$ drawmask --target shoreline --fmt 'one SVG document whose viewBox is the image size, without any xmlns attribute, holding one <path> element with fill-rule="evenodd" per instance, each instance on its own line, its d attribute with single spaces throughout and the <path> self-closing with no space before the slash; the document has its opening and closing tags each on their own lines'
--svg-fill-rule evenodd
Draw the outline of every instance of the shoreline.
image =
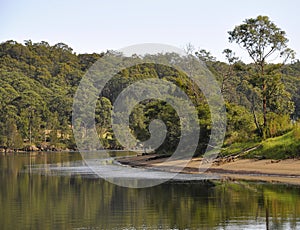
<svg viewBox="0 0 300 230">
<path fill-rule="evenodd" d="M 219 165 L 215 164 L 209 165 L 202 164 L 202 160 L 200 157 L 194 158 L 188 162 L 181 160 L 173 161 L 169 161 L 167 157 L 160 157 L 156 154 L 155 154 L 141 156 L 141 155 L 130 157 L 122 157 L 116 159 L 119 163 L 133 167 L 151 168 L 156 170 L 172 172 L 178 172 L 188 174 L 199 174 L 204 173 L 199 171 L 199 169 L 205 169 L 204 174 L 216 174 L 220 176 L 222 180 L 244 180 L 291 184 L 296 185 L 300 185 L 300 160 L 296 159 L 276 160 L 266 159 L 262 160 L 250 159 L 235 159 L 231 162 L 224 163 Z M 206 171 L 206 167 L 208 167 Z"/>
</svg>

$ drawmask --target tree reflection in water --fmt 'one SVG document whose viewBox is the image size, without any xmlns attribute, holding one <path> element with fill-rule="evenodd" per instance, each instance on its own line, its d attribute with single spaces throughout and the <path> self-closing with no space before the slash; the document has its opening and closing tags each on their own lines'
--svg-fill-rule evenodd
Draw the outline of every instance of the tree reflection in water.
<svg viewBox="0 0 300 230">
<path fill-rule="evenodd" d="M 30 157 L 28 154 L 18 154 L 6 156 L 0 156 L 0 221 L 1 229 L 71 229 L 75 228 L 117 229 L 126 228 L 141 229 L 145 228 L 152 229 L 162 228 L 183 229 L 208 228 L 225 229 L 235 227 L 241 229 L 245 228 L 296 229 L 300 227 L 300 187 L 278 184 L 273 184 L 246 182 L 169 182 L 154 187 L 142 189 L 131 189 L 117 186 L 103 180 L 78 174 L 53 175 L 45 173 L 48 164 L 56 164 L 60 166 L 69 164 L 81 165 L 81 155 L 74 153 L 42 153 Z M 38 173 L 29 173 L 28 168 L 31 165 L 43 164 L 43 170 Z"/>
</svg>

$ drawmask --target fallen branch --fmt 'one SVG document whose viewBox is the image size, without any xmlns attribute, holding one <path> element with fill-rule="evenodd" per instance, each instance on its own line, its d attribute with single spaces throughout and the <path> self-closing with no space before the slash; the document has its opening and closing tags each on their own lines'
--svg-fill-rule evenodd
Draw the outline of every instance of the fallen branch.
<svg viewBox="0 0 300 230">
<path fill-rule="evenodd" d="M 218 165 L 220 165 L 226 163 L 232 162 L 239 158 L 240 157 L 245 155 L 252 151 L 253 151 L 259 148 L 260 146 L 261 148 L 261 144 L 257 145 L 256 146 L 244 149 L 241 151 L 240 152 L 229 155 L 223 157 L 221 156 L 215 159 L 213 163 L 213 164 Z"/>
</svg>

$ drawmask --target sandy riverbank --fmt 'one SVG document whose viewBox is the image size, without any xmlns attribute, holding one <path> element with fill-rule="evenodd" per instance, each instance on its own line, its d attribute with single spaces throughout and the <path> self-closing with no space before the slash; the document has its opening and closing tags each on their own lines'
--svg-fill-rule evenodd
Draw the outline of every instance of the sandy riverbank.
<svg viewBox="0 0 300 230">
<path fill-rule="evenodd" d="M 215 173 L 221 176 L 222 178 L 232 180 L 236 179 L 247 180 L 251 180 L 286 183 L 300 185 L 300 160 L 289 159 L 277 161 L 271 160 L 236 159 L 235 161 L 219 165 L 213 164 L 204 172 L 210 174 Z M 123 158 L 119 158 L 118 161 L 123 164 L 129 165 L 135 167 L 155 168 L 161 170 L 176 172 L 180 170 L 184 165 L 186 165 L 181 172 L 184 173 L 200 173 L 199 169 L 208 167 L 208 165 L 202 164 L 202 158 L 193 158 L 190 162 L 178 161 L 168 161 L 168 158 L 156 158 L 156 155 L 147 155 L 145 156 L 140 156 Z"/>
</svg>

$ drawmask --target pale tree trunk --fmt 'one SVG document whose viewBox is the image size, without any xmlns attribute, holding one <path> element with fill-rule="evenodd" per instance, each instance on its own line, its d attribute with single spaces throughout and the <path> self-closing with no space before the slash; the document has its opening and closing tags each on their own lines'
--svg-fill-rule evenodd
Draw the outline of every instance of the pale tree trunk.
<svg viewBox="0 0 300 230">
<path fill-rule="evenodd" d="M 266 89 L 267 91 L 266 79 L 264 77 L 264 64 L 262 64 L 261 67 L 261 76 L 263 79 L 262 92 L 263 100 L 262 98 L 263 106 L 263 121 L 264 119 L 263 126 L 263 138 L 266 138 L 267 126 L 268 126 L 267 117 L 267 102 Z"/>
<path fill-rule="evenodd" d="M 251 108 L 253 116 L 256 127 L 259 132 L 259 133 L 262 137 L 263 133 L 261 129 L 261 127 L 258 121 L 257 117 L 255 113 L 255 101 L 253 96 L 252 99 L 252 110 Z"/>
</svg>

